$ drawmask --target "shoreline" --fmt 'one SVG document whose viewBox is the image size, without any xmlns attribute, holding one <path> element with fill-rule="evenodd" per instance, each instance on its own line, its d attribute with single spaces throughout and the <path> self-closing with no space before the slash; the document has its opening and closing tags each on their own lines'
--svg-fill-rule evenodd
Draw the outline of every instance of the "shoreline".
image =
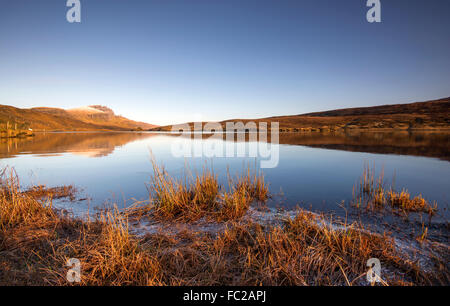
<svg viewBox="0 0 450 306">
<path fill-rule="evenodd" d="M 233 214 L 226 210 L 227 219 L 216 217 L 224 196 L 219 194 L 216 201 L 197 202 L 196 197 L 189 201 L 193 206 L 180 206 L 183 210 L 173 209 L 173 201 L 186 189 L 168 177 L 156 177 L 156 183 L 164 182 L 160 190 L 152 183 L 153 199 L 167 199 L 163 202 L 139 203 L 122 211 L 116 209 L 101 211 L 96 216 L 85 219 L 73 217 L 66 211 L 53 208 L 52 203 L 53 198 L 73 197 L 77 189 L 66 186 L 58 188 L 40 187 L 22 191 L 18 185 L 19 180 L 2 176 L 0 194 L 0 283 L 12 285 L 72 285 L 66 281 L 66 262 L 70 257 L 81 260 L 83 274 L 80 285 L 262 285 L 352 285 L 363 286 L 372 285 L 365 280 L 366 262 L 369 258 L 379 258 L 382 263 L 382 285 L 448 285 L 450 281 L 448 268 L 445 263 L 450 255 L 448 244 L 435 240 L 427 226 L 411 235 L 412 225 L 401 210 L 397 222 L 386 228 L 380 221 L 378 229 L 331 215 L 319 214 L 301 209 L 288 211 L 268 209 L 262 204 L 266 196 L 260 195 L 261 205 L 242 206 L 242 200 L 230 202 Z M 230 198 L 243 199 L 238 186 L 243 186 L 244 190 L 259 190 L 256 196 L 265 189 L 255 180 L 248 181 L 245 176 L 236 178 L 229 190 L 216 191 Z M 187 185 L 194 193 L 208 195 L 215 184 L 207 173 L 194 185 Z M 357 212 L 372 216 L 372 206 L 357 206 Z M 169 189 L 178 190 L 167 198 L 161 197 Z M 448 237 L 448 223 L 443 234 Z M 380 207 L 381 214 L 387 208 Z M 249 182 L 245 186 L 238 182 Z"/>
<path fill-rule="evenodd" d="M 434 132 L 438 133 L 440 132 L 445 133 L 450 132 L 450 126 L 445 128 L 428 128 L 396 129 L 378 128 L 374 129 L 360 128 L 338 129 L 334 130 L 306 129 L 301 130 L 301 128 L 296 131 L 294 129 L 288 130 L 280 129 L 280 133 L 292 134 L 311 133 L 323 134 L 330 133 L 362 132 L 384 132 L 397 133 L 422 132 Z M 32 132 L 41 134 L 46 133 L 103 133 L 101 132 L 110 133 L 151 133 L 174 134 L 182 134 L 178 131 L 166 130 L 151 129 L 149 130 L 144 130 L 140 131 L 136 130 L 35 130 Z M 199 130 L 192 130 L 191 133 L 197 133 L 201 132 L 206 135 L 217 133 L 219 134 L 234 133 L 259 133 L 259 129 L 256 130 L 236 131 L 230 132 L 223 131 L 211 132 L 206 132 Z"/>
</svg>

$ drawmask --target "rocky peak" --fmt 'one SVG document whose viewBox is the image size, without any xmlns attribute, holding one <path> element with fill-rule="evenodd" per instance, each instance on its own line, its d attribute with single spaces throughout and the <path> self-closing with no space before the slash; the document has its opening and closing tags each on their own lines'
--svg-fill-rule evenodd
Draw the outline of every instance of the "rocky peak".
<svg viewBox="0 0 450 306">
<path fill-rule="evenodd" d="M 109 114 L 113 116 L 115 115 L 112 109 L 109 108 L 105 106 L 99 105 L 91 105 L 88 107 L 96 109 L 103 112 L 104 113 Z"/>
</svg>

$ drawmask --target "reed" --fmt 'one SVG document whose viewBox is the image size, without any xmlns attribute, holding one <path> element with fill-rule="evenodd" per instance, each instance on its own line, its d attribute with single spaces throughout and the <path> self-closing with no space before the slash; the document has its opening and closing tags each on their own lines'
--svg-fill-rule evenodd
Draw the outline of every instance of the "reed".
<svg viewBox="0 0 450 306">
<path fill-rule="evenodd" d="M 220 221 L 235 219 L 242 217 L 247 211 L 253 199 L 253 198 L 249 193 L 247 186 L 242 184 L 238 184 L 229 188 L 231 188 L 230 192 L 224 191 L 221 195 L 222 203 L 221 208 L 217 216 Z"/>
<path fill-rule="evenodd" d="M 388 271 L 396 272 L 382 274 L 383 284 L 422 285 L 447 285 L 450 281 L 447 265 L 434 249 L 436 264 L 431 268 L 424 269 L 399 250 L 392 237 L 367 232 L 360 224 L 333 224 L 329 218 L 302 210 L 297 211 L 296 216 L 274 225 L 262 225 L 250 219 L 235 219 L 228 222 L 224 230 L 215 235 L 189 229 L 175 234 L 159 233 L 136 236 L 130 233 L 128 215 L 116 210 L 104 212 L 99 218 L 92 220 L 82 220 L 70 218 L 52 209 L 51 198 L 46 202 L 36 199 L 21 191 L 16 178 L 1 179 L 0 198 L 0 284 L 9 285 L 235 285 L 368 285 L 365 281 L 367 258 L 378 257 Z M 66 278 L 67 268 L 66 264 L 69 257 L 81 260 L 81 283 L 69 283 Z M 234 188 L 239 188 L 246 200 L 248 189 L 239 184 L 233 184 Z M 199 202 L 209 207 L 210 197 L 204 197 Z M 444 260 L 448 252 L 443 250 Z"/>
<path fill-rule="evenodd" d="M 241 189 L 245 190 L 246 194 L 248 194 L 250 198 L 263 202 L 269 198 L 268 187 L 264 180 L 264 177 L 262 173 L 255 170 L 252 172 L 250 166 L 247 166 L 247 168 L 243 170 L 242 174 L 240 176 L 236 176 L 234 179 L 229 176 L 230 186 L 234 185 L 237 190 Z"/>
<path fill-rule="evenodd" d="M 388 209 L 397 212 L 408 214 L 413 212 L 420 213 L 426 213 L 431 216 L 434 215 L 437 210 L 437 204 L 435 203 L 431 204 L 420 195 L 412 198 L 408 191 L 404 189 L 400 192 L 395 191 L 393 186 L 387 186 L 387 185 L 384 179 L 384 171 L 382 170 L 377 178 L 375 178 L 375 165 L 371 169 L 368 165 L 364 167 L 363 173 L 358 182 L 353 188 L 353 198 L 352 205 L 358 208 L 363 208 L 369 211 L 380 211 Z"/>
<path fill-rule="evenodd" d="M 51 202 L 43 202 L 21 190 L 19 179 L 14 169 L 9 169 L 9 173 L 6 169 L 1 172 L 0 179 L 0 228 L 1 230 L 19 225 L 26 225 L 37 221 L 44 222 L 55 218 L 55 214 L 51 206 Z"/>
<path fill-rule="evenodd" d="M 410 194 L 407 190 L 403 190 L 399 193 L 392 190 L 388 192 L 388 197 L 390 205 L 394 208 L 402 211 L 413 212 L 424 212 L 433 215 L 437 210 L 437 204 L 435 203 L 431 204 L 427 201 L 421 195 L 411 198 Z"/>
<path fill-rule="evenodd" d="M 42 199 L 43 198 L 49 198 L 55 199 L 68 198 L 72 201 L 76 200 L 76 195 L 78 191 L 73 185 L 68 185 L 53 187 L 49 187 L 42 185 L 37 185 L 30 188 L 24 191 L 26 193 L 30 196 L 36 198 Z"/>
<path fill-rule="evenodd" d="M 140 284 L 141 285 L 160 285 L 160 272 L 161 268 L 157 260 L 148 252 L 146 252 L 142 245 L 129 232 L 128 220 L 116 210 L 104 213 L 97 222 L 97 230 L 89 229 L 84 235 L 70 243 L 63 244 L 60 248 L 55 251 L 54 258 L 56 262 L 66 262 L 70 258 L 76 258 L 80 260 L 83 270 L 81 281 L 78 285 L 106 285 L 111 286 Z M 65 279 L 65 275 L 57 275 L 54 280 L 62 284 L 67 283 Z"/>
<path fill-rule="evenodd" d="M 283 226 L 266 226 L 253 222 L 242 223 L 233 221 L 227 229 L 216 237 L 194 233 L 187 233 L 164 240 L 168 245 L 157 256 L 161 264 L 165 268 L 163 282 L 170 285 L 269 285 L 279 286 L 288 285 L 366 285 L 367 260 L 374 257 L 379 258 L 385 266 L 395 271 L 395 275 L 389 274 L 384 275 L 381 284 L 426 284 L 445 284 L 448 280 L 448 274 L 435 274 L 423 270 L 403 254 L 396 246 L 393 239 L 385 235 L 377 235 L 366 232 L 358 224 L 343 224 L 341 229 L 333 228 L 326 217 L 299 210 L 295 218 L 288 218 Z M 160 241 L 152 246 L 161 246 Z"/>
<path fill-rule="evenodd" d="M 154 160 L 152 160 L 153 171 L 154 173 L 149 187 L 150 201 L 150 207 L 147 206 L 140 209 L 149 212 L 154 217 L 166 220 L 172 220 L 195 221 L 201 218 L 214 218 L 221 221 L 242 217 L 249 208 L 251 203 L 256 201 L 265 202 L 269 196 L 267 183 L 266 185 L 262 173 L 252 172 L 248 167 L 242 174 L 235 177 L 228 175 L 228 188 L 219 184 L 217 176 L 211 168 L 204 167 L 201 173 L 186 175 L 179 179 L 175 179 L 168 174 L 163 167 L 158 166 Z M 186 168 L 184 173 L 190 173 Z"/>
</svg>

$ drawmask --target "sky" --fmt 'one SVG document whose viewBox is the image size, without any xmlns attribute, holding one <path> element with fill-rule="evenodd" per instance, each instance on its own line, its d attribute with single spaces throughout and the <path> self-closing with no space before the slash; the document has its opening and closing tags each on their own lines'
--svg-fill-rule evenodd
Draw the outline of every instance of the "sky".
<svg viewBox="0 0 450 306">
<path fill-rule="evenodd" d="M 331 109 L 422 101 L 450 96 L 450 0 L 381 0 L 381 23 L 368 23 L 366 0 L 238 0 L 81 0 L 81 23 L 69 23 L 66 19 L 66 0 L 0 0 L 0 103 L 22 108 L 41 106 L 71 108 L 95 104 L 107 105 L 118 114 L 136 120 L 162 125 L 196 120 L 211 121 L 239 118 L 258 118 L 279 115 L 290 115 Z"/>
</svg>

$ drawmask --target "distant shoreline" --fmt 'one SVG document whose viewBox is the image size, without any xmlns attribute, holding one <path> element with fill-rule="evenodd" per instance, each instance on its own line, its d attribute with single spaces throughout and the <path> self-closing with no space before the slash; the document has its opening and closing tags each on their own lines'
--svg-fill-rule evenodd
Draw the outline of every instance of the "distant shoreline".
<svg viewBox="0 0 450 306">
<path fill-rule="evenodd" d="M 409 130 L 424 131 L 428 130 L 433 131 L 450 130 L 450 97 L 443 99 L 405 104 L 401 104 L 331 110 L 322 112 L 252 119 L 244 119 L 236 118 L 218 122 L 224 130 L 228 122 L 241 122 L 245 124 L 251 123 L 245 128 L 257 130 L 260 123 L 267 123 L 278 122 L 280 132 L 329 132 L 345 130 L 382 131 L 404 131 Z M 157 126 L 142 122 L 137 122 L 114 114 L 112 110 L 106 107 L 95 105 L 88 109 L 95 109 L 95 113 L 90 113 L 76 109 L 68 110 L 52 108 L 38 107 L 30 109 L 22 109 L 11 106 L 0 105 L 0 122 L 7 126 L 11 123 L 23 130 L 31 130 L 35 132 L 68 131 L 106 131 L 143 132 L 148 131 L 152 132 L 171 131 L 172 128 L 188 124 L 192 131 L 195 123 L 191 122 L 175 125 Z"/>
<path fill-rule="evenodd" d="M 379 131 L 384 130 L 388 131 L 399 130 L 450 130 L 450 98 L 443 98 L 443 99 L 405 104 L 386 105 L 369 107 L 342 109 L 313 113 L 253 119 L 231 119 L 218 122 L 224 129 L 227 122 L 242 122 L 246 124 L 250 122 L 255 123 L 257 127 L 261 122 L 269 123 L 278 121 L 281 132 L 322 131 L 355 130 L 370 130 Z M 153 131 L 166 131 L 171 130 L 173 125 L 150 128 Z M 189 126 L 193 128 L 194 122 L 188 122 Z"/>
<path fill-rule="evenodd" d="M 309 133 L 343 133 L 351 131 L 360 132 L 450 132 L 450 125 L 449 127 L 433 128 L 414 128 L 408 129 L 386 128 L 374 128 L 370 129 L 366 128 L 351 128 L 331 130 L 311 129 L 280 129 L 280 133 L 292 134 Z M 181 134 L 181 132 L 163 129 L 153 129 L 149 130 L 135 131 L 131 130 L 127 131 L 128 130 L 36 130 L 32 133 L 93 133 L 150 133 L 175 134 Z M 204 132 L 197 130 L 192 129 L 190 133 L 197 133 L 201 132 L 206 135 L 210 134 L 221 133 L 225 134 L 230 132 L 223 131 L 211 132 Z M 236 131 L 233 133 L 258 133 L 259 129 L 252 131 L 247 130 L 245 131 Z"/>
</svg>

